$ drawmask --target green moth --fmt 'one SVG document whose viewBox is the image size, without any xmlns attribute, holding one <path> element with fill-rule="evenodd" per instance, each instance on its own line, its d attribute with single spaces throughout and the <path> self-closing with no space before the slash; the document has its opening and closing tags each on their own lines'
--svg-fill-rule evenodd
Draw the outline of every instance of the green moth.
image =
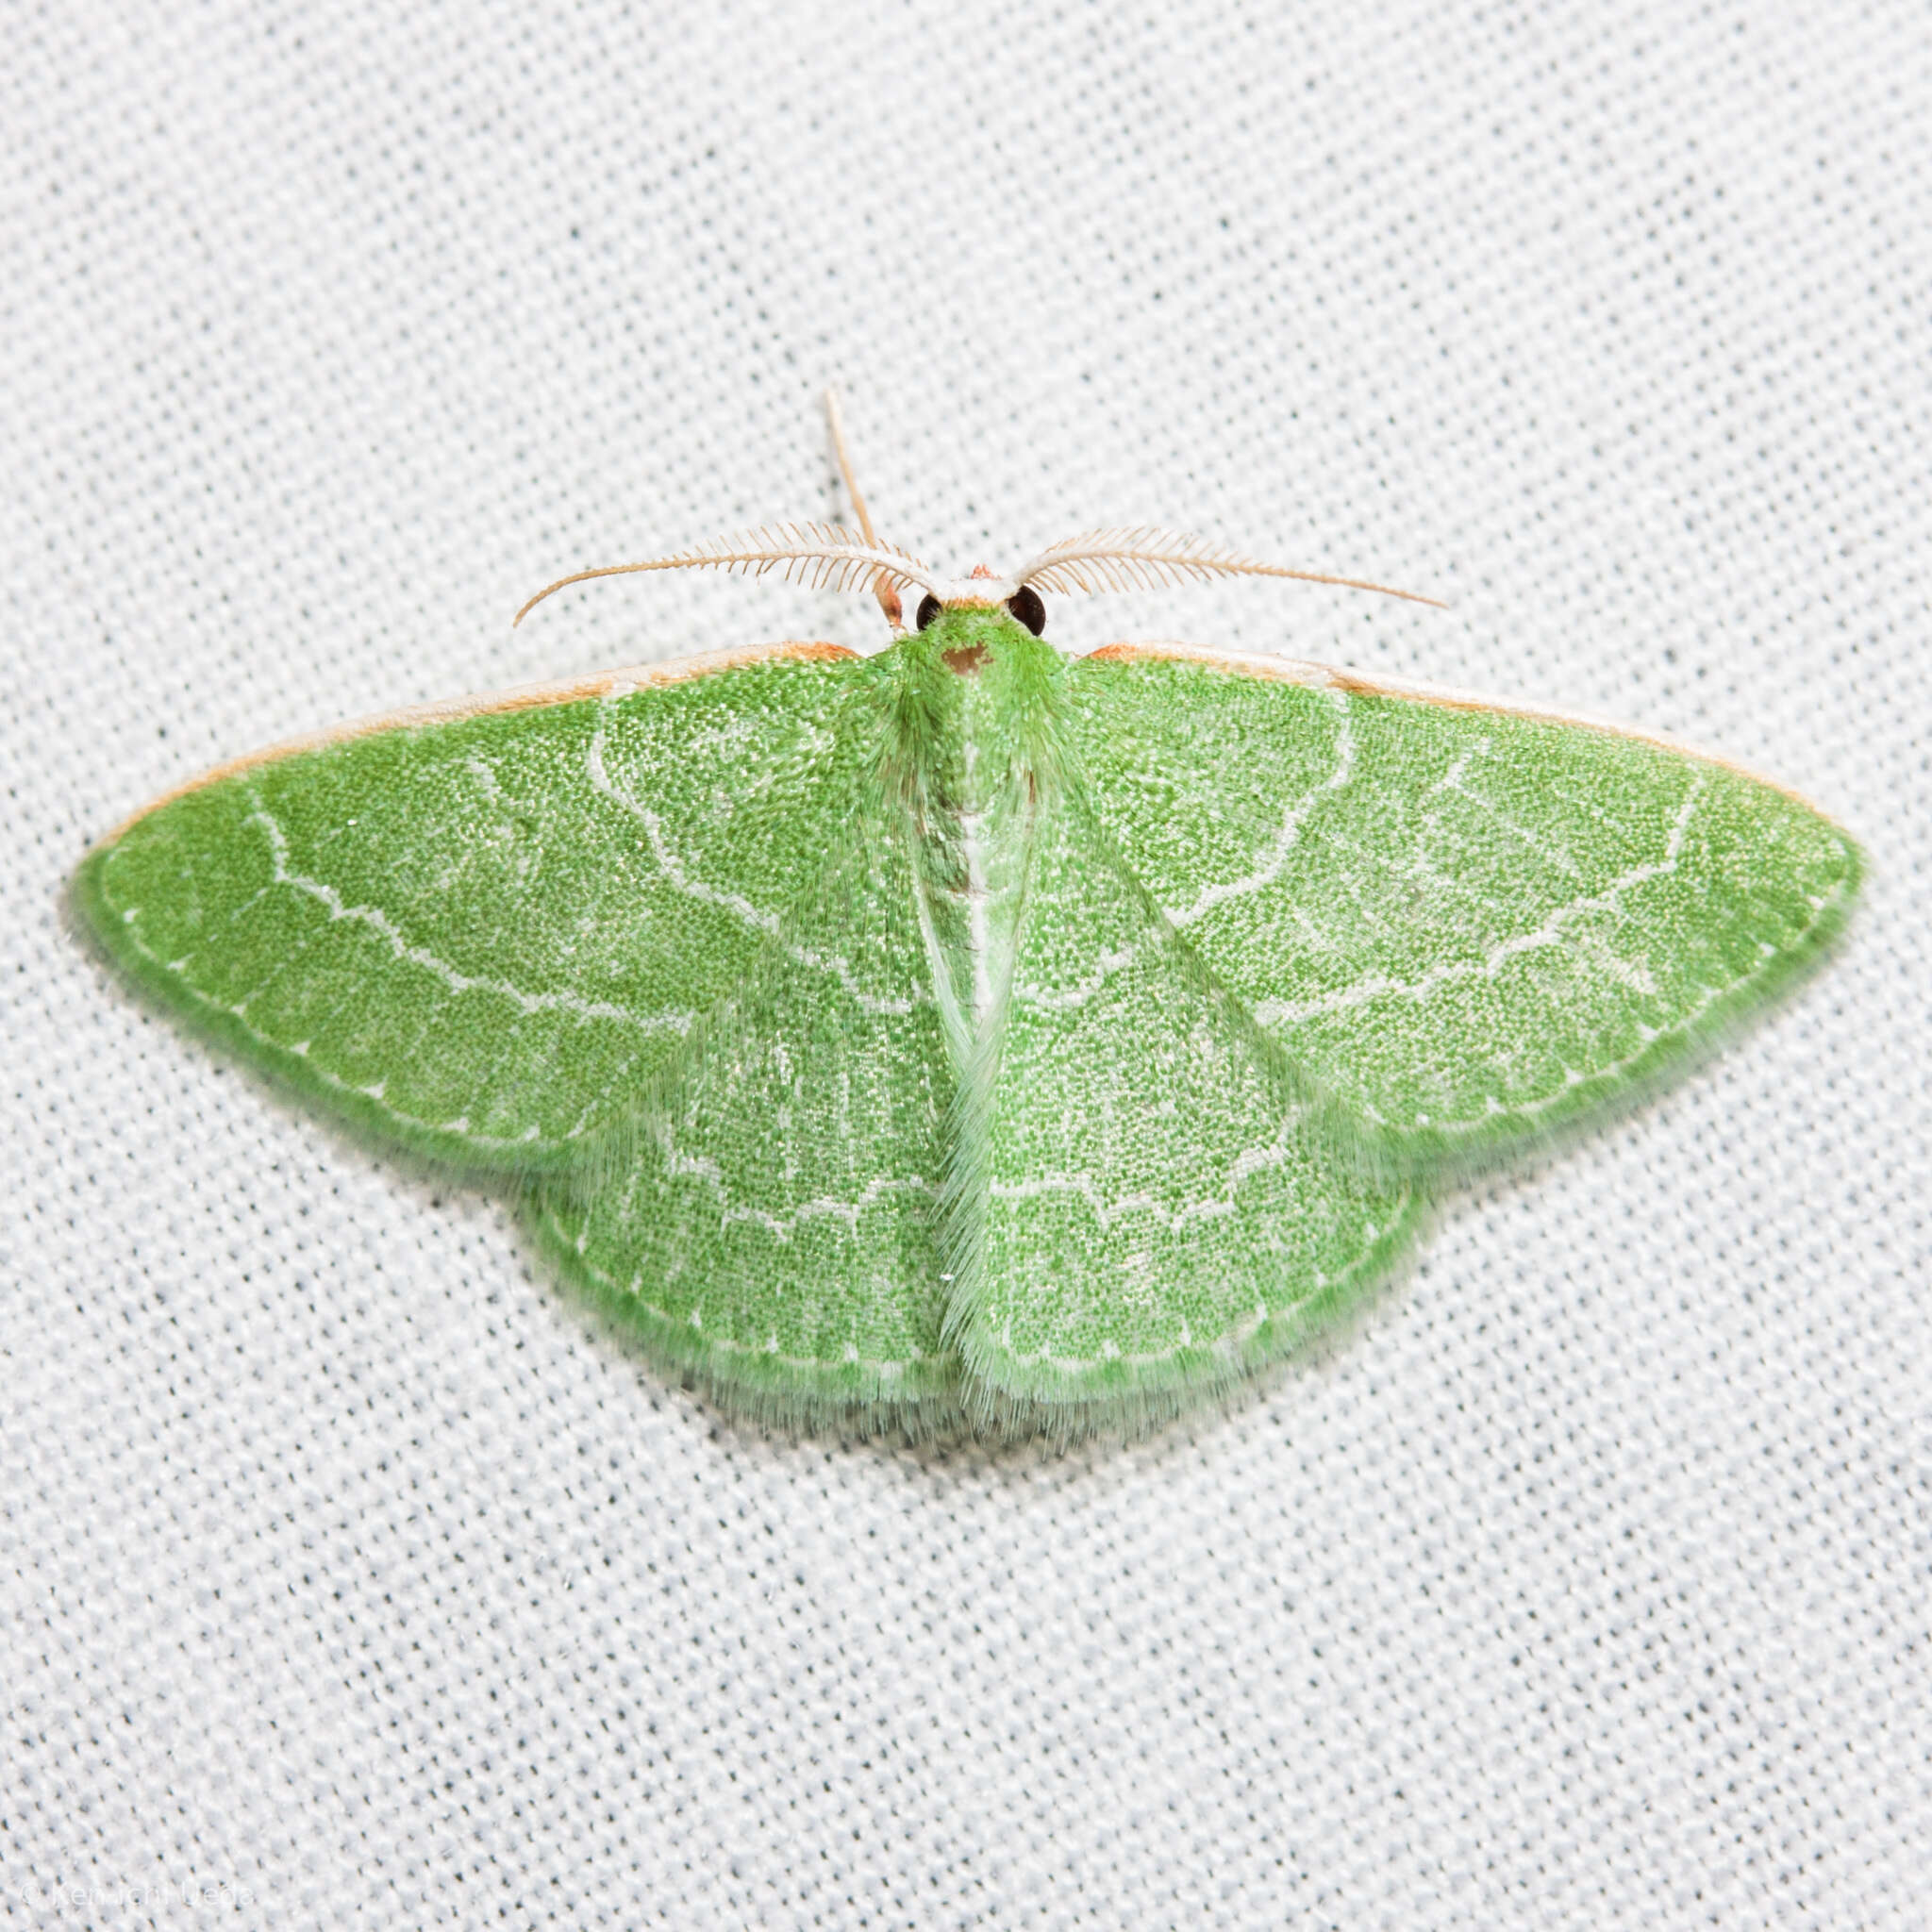
<svg viewBox="0 0 1932 1932">
<path fill-rule="evenodd" d="M 222 766 L 139 813 L 85 858 L 75 897 L 112 957 L 137 982 L 247 1059 L 394 1143 L 510 1190 L 556 1269 L 627 1323 L 664 1366 L 763 1420 L 1076 1434 L 1167 1412 L 1266 1363 L 1389 1270 L 1411 1238 L 1431 1188 L 1583 1118 L 1667 1070 L 1815 960 L 1853 905 L 1862 861 L 1848 836 L 1801 799 L 1723 760 L 1594 723 L 1287 659 L 1127 644 L 1071 659 L 1043 638 L 1045 595 L 1239 573 L 1303 576 L 1152 530 L 1102 530 L 1052 546 L 1010 576 L 943 580 L 877 538 L 854 489 L 858 524 L 758 530 L 621 571 L 718 567 L 873 591 L 897 635 L 878 655 L 791 642 L 393 714 Z"/>
</svg>

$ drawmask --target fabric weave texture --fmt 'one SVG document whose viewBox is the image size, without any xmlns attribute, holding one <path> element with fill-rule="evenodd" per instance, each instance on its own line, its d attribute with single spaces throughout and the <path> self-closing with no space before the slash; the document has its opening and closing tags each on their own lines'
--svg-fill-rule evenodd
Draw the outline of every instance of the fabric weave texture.
<svg viewBox="0 0 1932 1932">
<path fill-rule="evenodd" d="M 1929 341 L 1932 53 L 1920 9 L 1062 8 L 412 8 L 237 4 L 210 10 L 16 9 L 0 68 L 4 673 L 0 1341 L 0 1925 L 1874 1926 L 1922 1924 L 1932 1838 L 1932 1322 L 1924 1205 L 1932 1176 Z M 838 382 L 879 535 L 954 575 L 1104 524 L 1174 526 L 1294 567 L 1413 587 L 1448 612 L 1268 582 L 1048 601 L 1059 642 L 1185 639 L 1555 703 L 1718 750 L 1812 798 L 1872 855 L 1864 906 L 1827 968 L 1695 1074 L 1591 1137 L 1450 1195 L 1408 1273 L 1257 1391 L 1125 1446 L 974 1451 L 762 1437 L 665 1380 L 552 1278 L 500 1200 L 370 1153 L 134 998 L 76 934 L 62 894 L 89 841 L 164 789 L 257 746 L 396 706 L 790 636 L 876 648 L 877 607 L 824 590 L 665 575 L 571 590 L 508 627 L 525 597 L 561 573 L 844 508 L 816 410 Z"/>
</svg>

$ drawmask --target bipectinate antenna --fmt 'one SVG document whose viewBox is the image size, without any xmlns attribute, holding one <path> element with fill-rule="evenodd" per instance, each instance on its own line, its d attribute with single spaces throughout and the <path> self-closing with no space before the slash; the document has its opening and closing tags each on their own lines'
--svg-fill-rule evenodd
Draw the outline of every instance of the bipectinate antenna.
<svg viewBox="0 0 1932 1932">
<path fill-rule="evenodd" d="M 573 585 L 603 577 L 676 569 L 713 569 L 756 575 L 774 575 L 814 588 L 871 591 L 896 636 L 904 633 L 902 590 L 916 585 L 934 611 L 953 605 L 1008 605 L 1023 592 L 1031 592 L 1018 618 L 1037 634 L 1044 622 L 1038 595 L 1157 588 L 1231 575 L 1258 575 L 1366 591 L 1442 608 L 1438 600 L 1379 583 L 1264 563 L 1205 539 L 1143 525 L 1098 528 L 1052 544 L 1007 578 L 978 567 L 968 579 L 940 579 L 911 554 L 879 541 L 850 460 L 837 392 L 827 388 L 824 398 L 833 452 L 859 530 L 856 533 L 838 524 L 814 522 L 760 526 L 702 542 L 666 557 L 577 572 L 546 586 L 518 611 L 515 624 L 548 596 Z"/>
<path fill-rule="evenodd" d="M 1054 593 L 1085 592 L 1157 588 L 1228 575 L 1260 575 L 1373 591 L 1441 608 L 1440 600 L 1371 581 L 1287 568 L 1253 559 L 1199 537 L 1147 526 L 1098 528 L 1057 542 L 1029 560 L 1011 578 L 1014 584 Z"/>
</svg>

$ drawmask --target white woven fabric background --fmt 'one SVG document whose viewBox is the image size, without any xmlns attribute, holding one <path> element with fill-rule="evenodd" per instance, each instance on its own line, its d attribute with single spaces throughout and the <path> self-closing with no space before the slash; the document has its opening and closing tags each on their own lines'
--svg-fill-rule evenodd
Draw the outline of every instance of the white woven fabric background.
<svg viewBox="0 0 1932 1932">
<path fill-rule="evenodd" d="M 1932 46 L 1924 8 L 1359 6 L 852 8 L 104 6 L 9 10 L 0 71 L 4 658 L 0 1410 L 0 1925 L 1918 1926 L 1932 1896 L 1932 1286 L 1927 1279 L 1932 475 Z M 1310 567 L 1376 574 L 1452 599 L 1447 615 L 1269 583 L 1057 607 L 1061 642 L 1158 635 L 1319 657 L 1575 706 L 1716 746 L 1807 792 L 1856 829 L 1875 861 L 1866 912 L 1831 967 L 1700 1074 L 1553 1161 L 1447 1200 L 1419 1266 L 1336 1341 L 1247 1401 L 1128 1448 L 995 1457 L 759 1439 L 668 1386 L 531 1266 L 501 1205 L 376 1160 L 142 1008 L 69 932 L 60 889 L 87 842 L 148 796 L 225 757 L 345 715 L 651 656 L 799 634 L 882 641 L 869 603 L 711 579 L 593 586 L 508 629 L 521 598 L 562 570 L 837 505 L 815 393 L 839 381 L 885 533 L 945 566 L 1005 560 L 1093 521 L 1159 520 Z"/>
</svg>

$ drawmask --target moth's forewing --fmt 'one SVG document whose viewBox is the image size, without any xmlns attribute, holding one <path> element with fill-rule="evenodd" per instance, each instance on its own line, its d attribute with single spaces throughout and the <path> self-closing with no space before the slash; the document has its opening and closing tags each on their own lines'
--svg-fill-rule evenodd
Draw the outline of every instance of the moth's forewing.
<svg viewBox="0 0 1932 1932">
<path fill-rule="evenodd" d="M 112 957 L 142 987 L 237 1052 L 318 1101 L 436 1158 L 471 1168 L 524 1170 L 568 1163 L 668 1057 L 702 1013 L 736 982 L 823 845 L 816 802 L 837 775 L 841 691 L 859 660 L 835 645 L 786 645 L 430 707 L 353 725 L 222 766 L 139 813 L 91 852 L 75 878 L 75 901 Z"/>
<path fill-rule="evenodd" d="M 1366 1144 L 1404 1169 L 1484 1159 L 1589 1114 L 1646 1084 L 1764 1004 L 1816 960 L 1844 922 L 1857 891 L 1862 858 L 1847 833 L 1800 798 L 1718 758 L 1591 721 L 1287 660 L 1228 658 L 1173 646 L 1114 646 L 1072 667 L 1075 738 L 1100 815 L 1137 874 L 1216 976 L 1360 1124 Z"/>
</svg>

